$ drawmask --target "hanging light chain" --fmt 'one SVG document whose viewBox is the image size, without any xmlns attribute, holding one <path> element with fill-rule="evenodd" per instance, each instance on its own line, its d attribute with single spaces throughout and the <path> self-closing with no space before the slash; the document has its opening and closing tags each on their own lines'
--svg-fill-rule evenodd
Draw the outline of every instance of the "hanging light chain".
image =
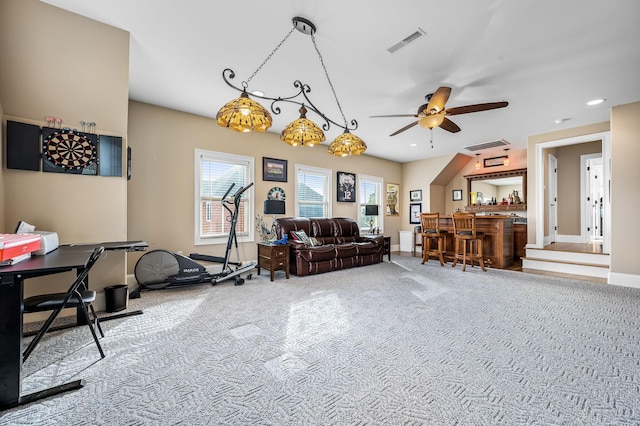
<svg viewBox="0 0 640 426">
<path fill-rule="evenodd" d="M 310 34 L 315 49 L 317 53 L 329 84 L 333 93 L 336 102 L 346 128 L 348 127 L 348 124 L 337 96 L 336 92 L 330 78 L 322 56 L 318 47 L 316 43 L 314 33 Z"/>
<path fill-rule="evenodd" d="M 262 68 L 271 58 L 276 52 L 284 43 L 289 37 L 296 28 L 294 25 L 291 29 L 282 40 L 273 50 L 267 57 L 253 73 L 247 80 L 242 83 L 244 88 L 248 87 L 248 83 L 253 79 Z"/>
</svg>

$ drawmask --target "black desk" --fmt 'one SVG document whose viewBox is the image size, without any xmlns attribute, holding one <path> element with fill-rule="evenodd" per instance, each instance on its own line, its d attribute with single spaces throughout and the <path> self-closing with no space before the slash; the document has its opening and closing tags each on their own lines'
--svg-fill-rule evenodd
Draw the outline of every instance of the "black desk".
<svg viewBox="0 0 640 426">
<path fill-rule="evenodd" d="M 114 243 L 82 244 L 60 246 L 59 248 L 43 256 L 33 256 L 29 259 L 15 265 L 0 267 L 0 410 L 32 402 L 36 400 L 84 386 L 83 380 L 79 380 L 49 389 L 33 393 L 25 396 L 21 396 L 21 384 L 23 325 L 23 304 L 24 280 L 31 278 L 69 271 L 75 269 L 79 271 L 85 268 L 94 247 L 102 245 L 111 250 L 140 250 L 149 246 L 144 242 L 118 242 Z"/>
</svg>

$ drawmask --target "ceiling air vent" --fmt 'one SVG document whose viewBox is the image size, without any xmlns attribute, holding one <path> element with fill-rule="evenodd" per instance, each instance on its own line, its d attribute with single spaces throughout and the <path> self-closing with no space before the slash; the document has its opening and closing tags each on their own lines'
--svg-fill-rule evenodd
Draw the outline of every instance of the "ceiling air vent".
<svg viewBox="0 0 640 426">
<path fill-rule="evenodd" d="M 463 148 L 469 151 L 476 151 L 502 146 L 508 145 L 510 144 L 506 141 L 502 139 L 499 140 L 481 143 L 480 144 L 472 145 Z"/>
<path fill-rule="evenodd" d="M 419 27 L 418 30 L 413 33 L 394 45 L 387 49 L 391 54 L 396 53 L 400 49 L 413 42 L 420 38 L 427 33 Z"/>
</svg>

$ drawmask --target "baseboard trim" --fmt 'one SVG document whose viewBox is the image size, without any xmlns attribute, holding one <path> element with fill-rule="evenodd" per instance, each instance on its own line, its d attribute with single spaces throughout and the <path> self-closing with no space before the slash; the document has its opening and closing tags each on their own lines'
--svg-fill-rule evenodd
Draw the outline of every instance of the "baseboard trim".
<svg viewBox="0 0 640 426">
<path fill-rule="evenodd" d="M 613 272 L 609 274 L 608 283 L 612 285 L 622 286 L 636 288 L 640 288 L 640 275 L 627 274 L 619 273 L 613 273 Z"/>
</svg>

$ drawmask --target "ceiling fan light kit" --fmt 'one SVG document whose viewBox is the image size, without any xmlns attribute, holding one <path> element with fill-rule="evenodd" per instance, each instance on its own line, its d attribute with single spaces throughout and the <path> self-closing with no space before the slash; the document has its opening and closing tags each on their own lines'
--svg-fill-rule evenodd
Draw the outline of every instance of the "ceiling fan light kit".
<svg viewBox="0 0 640 426">
<path fill-rule="evenodd" d="M 371 118 L 394 117 L 413 117 L 419 119 L 389 135 L 394 136 L 411 128 L 417 124 L 432 131 L 436 126 L 452 133 L 456 133 L 461 130 L 459 126 L 446 117 L 449 116 L 458 115 L 507 107 L 509 102 L 504 101 L 498 102 L 475 104 L 445 109 L 445 105 L 449 98 L 451 93 L 451 88 L 443 86 L 438 88 L 434 93 L 426 96 L 428 104 L 420 106 L 416 114 L 400 114 L 371 116 Z M 431 136 L 431 145 L 433 149 L 432 134 Z"/>
<path fill-rule="evenodd" d="M 281 111 L 279 103 L 283 102 L 299 105 L 300 118 L 287 125 L 280 136 L 281 140 L 292 146 L 313 146 L 326 140 L 323 130 L 328 131 L 332 125 L 343 129 L 343 133 L 332 142 L 328 150 L 330 154 L 341 156 L 362 154 L 367 148 L 365 143 L 349 131 L 357 129 L 359 123 L 354 119 L 347 122 L 314 37 L 316 30 L 315 25 L 307 19 L 295 16 L 292 20 L 293 26 L 281 41 L 247 80 L 242 82 L 241 87 L 237 87 L 231 82 L 235 77 L 234 71 L 229 68 L 223 70 L 222 77 L 226 84 L 241 93 L 240 97 L 229 102 L 221 108 L 217 115 L 217 121 L 220 126 L 240 132 L 266 131 L 272 124 L 271 114 L 257 102 L 250 98 L 247 92 L 248 84 L 286 41 L 294 30 L 310 36 L 341 115 L 342 123 L 337 122 L 329 118 L 317 108 L 309 98 L 308 94 L 311 90 L 310 86 L 298 80 L 294 81 L 294 87 L 299 91 L 291 96 L 277 97 L 270 97 L 253 92 L 251 96 L 272 102 L 270 108 L 273 114 L 278 115 Z M 312 121 L 306 118 L 307 111 L 311 111 L 323 119 L 322 129 Z"/>
</svg>

